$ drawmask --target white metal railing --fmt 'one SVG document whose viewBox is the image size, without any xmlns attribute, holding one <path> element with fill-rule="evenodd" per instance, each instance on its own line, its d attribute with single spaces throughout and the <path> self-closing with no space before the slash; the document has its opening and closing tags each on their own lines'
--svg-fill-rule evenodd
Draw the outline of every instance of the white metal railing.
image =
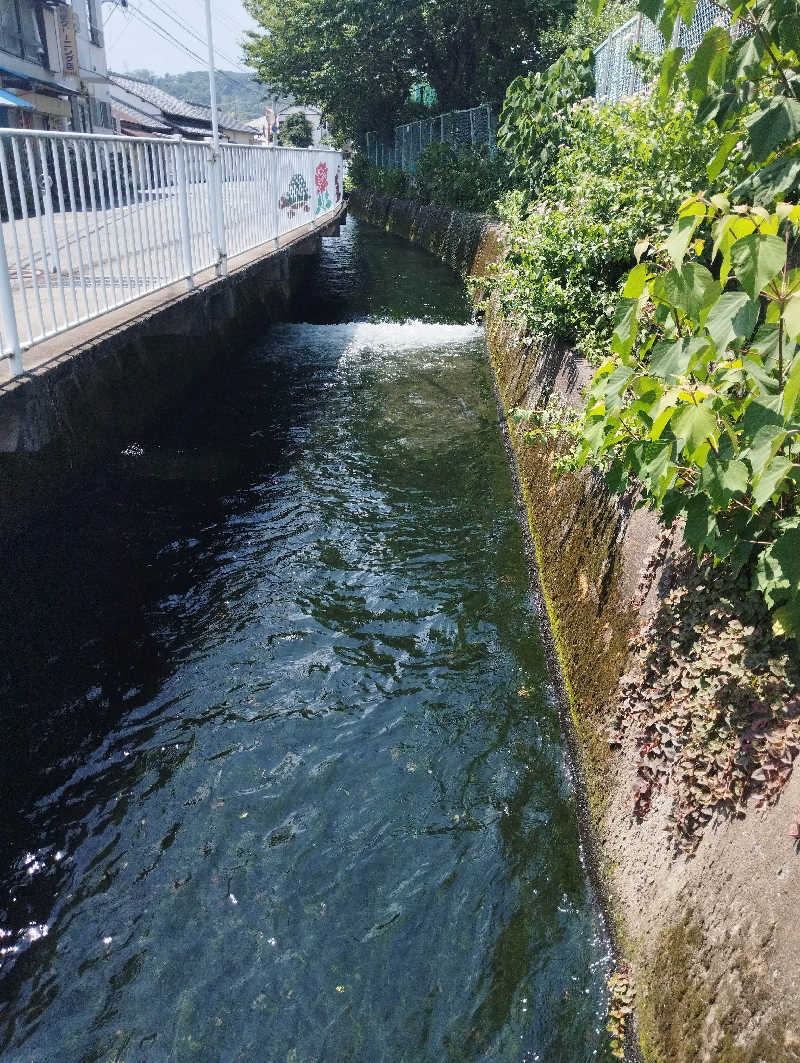
<svg viewBox="0 0 800 1063">
<path fill-rule="evenodd" d="M 343 173 L 341 152 L 320 148 L 308 149 L 222 144 L 217 155 L 209 142 L 0 129 L 0 355 L 10 361 L 12 377 L 24 371 L 22 352 L 38 342 L 181 280 L 192 288 L 196 273 L 212 266 L 224 274 L 229 258 L 279 239 L 288 232 L 333 214 L 341 202 Z"/>
</svg>

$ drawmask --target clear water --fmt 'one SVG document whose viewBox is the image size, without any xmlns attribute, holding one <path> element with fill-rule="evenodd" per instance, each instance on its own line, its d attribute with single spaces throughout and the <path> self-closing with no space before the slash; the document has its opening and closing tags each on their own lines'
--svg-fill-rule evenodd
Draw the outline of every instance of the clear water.
<svg viewBox="0 0 800 1063">
<path fill-rule="evenodd" d="M 293 1063 L 492 1061 L 571 1063 L 607 1058 L 604 1017 L 608 946 L 581 861 L 574 800 L 528 581 L 521 534 L 481 337 L 456 276 L 423 253 L 351 220 L 339 241 L 328 241 L 294 313 L 303 323 L 272 328 L 248 351 L 223 360 L 218 382 L 193 395 L 153 434 L 137 440 L 5 561 L 3 711 L 0 726 L 0 1044 L 9 1063 L 188 1060 Z"/>
</svg>

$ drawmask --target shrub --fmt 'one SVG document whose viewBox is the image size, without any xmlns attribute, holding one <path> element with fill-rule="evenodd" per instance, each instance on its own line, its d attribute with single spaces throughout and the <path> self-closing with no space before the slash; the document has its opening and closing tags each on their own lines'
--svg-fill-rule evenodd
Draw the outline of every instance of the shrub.
<svg viewBox="0 0 800 1063">
<path fill-rule="evenodd" d="M 458 152 L 449 143 L 432 143 L 421 153 L 415 175 L 397 169 L 382 169 L 375 166 L 362 155 L 356 156 L 351 165 L 349 175 L 353 187 L 365 188 L 395 196 L 407 196 L 457 209 L 479 212 L 488 212 L 508 183 L 508 166 L 506 161 L 500 158 L 491 159 L 487 151 Z"/>
<path fill-rule="evenodd" d="M 518 222 L 512 225 L 508 257 L 499 272 L 498 283 L 504 309 L 525 315 L 531 332 L 539 338 L 550 337 L 579 348 L 589 357 L 600 360 L 610 338 L 619 282 L 633 263 L 633 246 L 645 236 L 656 242 L 666 236 L 679 203 L 706 178 L 704 162 L 715 149 L 721 135 L 712 127 L 697 128 L 693 109 L 680 94 L 674 110 L 645 99 L 607 107 L 592 101 L 574 102 L 561 119 L 562 142 L 553 166 L 548 170 L 546 187 Z M 724 171 L 719 182 L 730 180 L 730 172 Z"/>
<path fill-rule="evenodd" d="M 494 204 L 508 183 L 508 162 L 502 155 L 491 159 L 487 150 L 459 152 L 449 143 L 432 143 L 422 153 L 418 161 L 413 186 L 413 194 L 424 201 L 431 202 L 458 209 L 484 213 L 492 210 Z"/>
</svg>

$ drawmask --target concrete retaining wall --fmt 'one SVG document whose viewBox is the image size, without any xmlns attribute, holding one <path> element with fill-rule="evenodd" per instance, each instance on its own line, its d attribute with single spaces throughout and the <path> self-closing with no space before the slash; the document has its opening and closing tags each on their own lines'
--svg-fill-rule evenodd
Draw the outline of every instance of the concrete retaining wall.
<svg viewBox="0 0 800 1063">
<path fill-rule="evenodd" d="M 129 441 L 179 399 L 186 389 L 207 375 L 228 372 L 250 333 L 286 316 L 293 287 L 302 281 L 305 261 L 319 250 L 321 235 L 338 235 L 343 213 L 322 229 L 301 234 L 295 242 L 235 269 L 227 277 L 210 279 L 192 291 L 176 294 L 173 289 L 150 298 L 148 310 L 123 309 L 48 342 L 53 355 L 24 374 L 0 387 L 0 539 L 13 536 L 57 495 L 69 489 L 112 449 Z"/>
</svg>

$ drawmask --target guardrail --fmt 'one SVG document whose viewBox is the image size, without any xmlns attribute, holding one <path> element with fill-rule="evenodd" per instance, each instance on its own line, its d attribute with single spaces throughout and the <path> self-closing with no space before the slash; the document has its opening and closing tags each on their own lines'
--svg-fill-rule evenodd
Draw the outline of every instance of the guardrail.
<svg viewBox="0 0 800 1063">
<path fill-rule="evenodd" d="M 229 258 L 277 240 L 291 231 L 333 214 L 342 200 L 343 160 L 339 151 L 223 144 L 216 153 L 211 143 L 173 139 L 109 137 L 86 134 L 0 129 L 0 355 L 10 361 L 12 377 L 23 371 L 23 352 L 38 342 L 181 280 L 193 288 L 196 273 L 215 265 L 219 274 L 225 274 Z"/>
</svg>

